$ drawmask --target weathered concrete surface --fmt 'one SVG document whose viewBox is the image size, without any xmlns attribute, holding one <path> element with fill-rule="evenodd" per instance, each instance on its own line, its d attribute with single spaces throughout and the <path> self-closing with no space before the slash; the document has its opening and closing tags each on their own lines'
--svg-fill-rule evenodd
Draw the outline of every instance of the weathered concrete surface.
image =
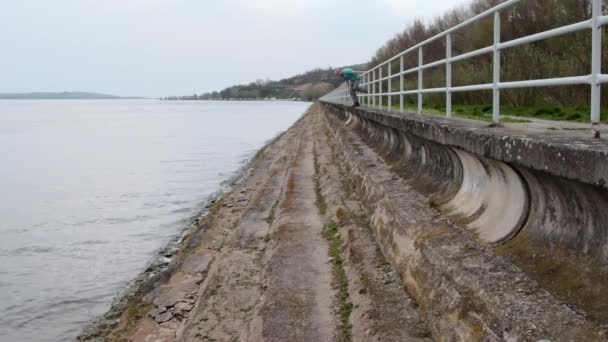
<svg viewBox="0 0 608 342">
<path fill-rule="evenodd" d="M 601 322 L 608 322 L 608 298 L 601 293 L 608 291 L 608 213 L 608 192 L 602 187 L 553 175 L 545 172 L 475 154 L 453 145 L 444 145 L 438 142 L 451 139 L 439 136 L 431 140 L 369 120 L 359 114 L 362 110 L 352 111 L 340 106 L 326 105 L 325 109 L 343 117 L 348 125 L 359 131 L 366 142 L 391 163 L 392 169 L 419 191 L 432 196 L 432 204 L 466 227 L 481 241 L 500 246 L 497 251 L 506 255 L 543 285 L 568 303 L 582 310 Z M 491 151 L 498 148 L 492 144 L 502 144 L 503 138 L 482 140 Z M 486 135 L 493 135 L 495 128 L 479 128 Z M 524 139 L 542 139 L 534 133 Z M 479 132 L 466 139 L 472 140 L 479 138 Z M 454 123 L 457 127 L 462 123 L 457 119 Z M 404 121 L 415 120 L 405 116 Z M 444 132 L 451 135 L 451 129 Z M 562 168 L 570 168 L 564 164 Z"/>
<path fill-rule="evenodd" d="M 358 113 L 346 112 L 341 108 L 326 105 L 328 124 L 337 142 L 337 148 L 350 178 L 372 217 L 372 224 L 385 253 L 399 273 L 405 286 L 419 305 L 425 320 L 436 340 L 478 341 L 482 340 L 533 341 L 544 339 L 555 341 L 602 341 L 606 339 L 605 331 L 596 323 L 587 319 L 560 301 L 510 262 L 496 254 L 490 247 L 479 244 L 474 237 L 444 218 L 437 210 L 428 206 L 429 202 L 438 201 L 445 203 L 454 197 L 453 182 L 459 190 L 462 184 L 462 173 L 467 172 L 461 163 L 452 163 L 455 154 L 437 142 L 402 132 L 385 133 L 395 128 L 377 128 L 378 123 L 363 118 Z M 443 188 L 452 191 L 448 199 L 441 197 L 433 199 Z M 435 162 L 445 166 L 447 170 L 431 164 Z M 448 175 L 452 177 L 441 180 L 439 175 Z M 430 156 L 428 151 L 442 151 Z M 496 194 L 495 200 L 500 200 L 502 194 Z M 415 190 L 434 190 L 426 193 Z M 387 148 L 391 141 L 398 142 Z M 480 158 L 483 166 L 488 162 Z M 418 170 L 419 174 L 407 174 Z"/>
<path fill-rule="evenodd" d="M 401 285 L 397 276 L 385 262 L 380 270 L 376 259 L 360 261 L 361 256 L 378 254 L 372 234 L 360 236 L 364 227 L 354 222 L 346 223 L 344 214 L 337 217 L 339 203 L 332 198 L 343 198 L 336 164 L 329 165 L 331 158 L 326 135 L 319 136 L 321 113 L 316 105 L 309 112 L 283 135 L 261 151 L 255 159 L 250 175 L 231 192 L 215 203 L 209 214 L 199 219 L 198 228 L 191 232 L 164 276 L 137 290 L 117 319 L 98 329 L 80 336 L 80 341 L 366 341 L 399 341 L 430 342 L 428 329 L 418 313 L 417 307 Z M 338 283 L 335 264 L 328 254 L 328 245 L 322 231 L 331 219 L 339 222 L 346 238 L 343 263 L 339 266 L 345 269 L 347 283 Z M 315 185 L 320 177 L 328 190 L 327 211 L 321 210 Z M 364 215 L 362 206 L 353 198 L 348 207 L 357 215 Z M 347 287 L 349 296 L 338 295 L 339 288 Z M 352 308 L 351 314 L 341 308 Z"/>
<path fill-rule="evenodd" d="M 354 342 L 386 342 L 390 341 L 409 342 L 427 342 L 432 341 L 430 332 L 421 316 L 416 303 L 410 295 L 406 292 L 390 264 L 385 258 L 375 238 L 367 211 L 353 188 L 349 175 L 340 159 L 335 141 L 326 123 L 325 114 L 318 105 L 311 109 L 311 114 L 316 116 L 317 124 L 314 130 L 315 142 L 315 154 L 317 162 L 317 184 L 327 208 L 327 214 L 337 225 L 343 241 L 341 248 L 344 260 L 343 264 L 348 278 L 348 290 L 352 307 L 350 322 L 352 326 L 352 337 Z"/>
<path fill-rule="evenodd" d="M 337 107 L 316 105 L 286 133 L 260 152 L 248 177 L 212 207 L 208 215 L 200 218 L 166 271 L 134 292 L 118 319 L 78 339 L 85 341 L 355 341 L 541 341 L 605 341 L 605 327 L 576 310 L 595 313 L 596 319 L 606 313 L 603 274 L 597 271 L 597 257 L 583 273 L 578 254 L 566 254 L 568 239 L 554 239 L 555 245 L 543 245 L 543 233 L 565 235 L 572 226 L 561 227 L 575 218 L 582 224 L 600 224 L 596 214 L 577 216 L 584 211 L 566 211 L 567 198 L 585 197 L 596 191 L 595 208 L 601 210 L 604 189 L 570 180 L 486 157 L 382 125 Z M 590 227 L 572 246 L 576 251 L 594 232 Z M 337 229 L 331 236 L 321 235 L 333 220 Z M 558 280 L 574 274 L 576 279 L 566 285 Z M 504 210 L 496 202 L 496 198 L 512 206 Z M 338 253 L 329 257 L 326 239 L 331 241 L 329 249 Z M 591 244 L 586 258 L 597 255 Z M 501 245 L 496 247 L 478 242 L 485 240 Z M 554 260 L 557 250 L 565 254 Z M 502 224 L 491 227 L 496 219 Z"/>
<path fill-rule="evenodd" d="M 266 289 L 256 319 L 253 340 L 266 341 L 307 341 L 330 342 L 338 339 L 339 335 L 336 331 L 335 317 L 333 313 L 335 293 L 332 284 L 332 272 L 328 257 L 328 247 L 322 236 L 325 221 L 315 204 L 313 141 L 313 126 L 316 118 L 309 114 L 305 119 L 297 149 L 284 186 L 285 191 L 278 205 L 276 219 L 273 223 L 274 250 L 267 260 L 265 275 Z"/>
<path fill-rule="evenodd" d="M 433 195 L 433 203 L 469 227 L 481 240 L 494 244 L 505 242 L 520 232 L 530 243 L 529 249 L 547 249 L 561 255 L 580 257 L 602 269 L 608 265 L 608 207 L 608 191 L 601 186 L 560 177 L 554 174 L 580 172 L 584 177 L 585 169 L 578 169 L 578 163 L 568 164 L 567 160 L 556 162 L 546 171 L 541 171 L 543 157 L 538 157 L 534 168 L 521 166 L 534 161 L 528 156 L 546 154 L 551 159 L 555 149 L 558 155 L 581 154 L 584 160 L 595 165 L 595 170 L 602 169 L 608 162 L 608 146 L 602 149 L 604 142 L 598 142 L 594 150 L 584 150 L 569 144 L 557 144 L 555 140 L 545 141 L 543 136 L 538 135 L 507 137 L 495 132 L 495 128 L 461 128 L 458 120 L 451 124 L 443 118 L 437 123 L 438 118 L 404 116 L 400 117 L 390 113 L 369 112 L 365 109 L 355 109 L 334 105 L 325 105 L 327 110 L 345 117 L 346 124 L 360 131 L 368 143 L 392 163 L 394 170 L 407 179 L 420 191 Z M 487 155 L 502 156 L 509 155 L 514 145 L 523 146 L 521 160 L 528 158 L 525 163 L 515 163 L 504 159 L 487 157 Z M 599 178 L 607 177 L 604 170 Z M 477 155 L 474 150 L 485 150 Z M 465 151 L 462 146 L 472 147 Z"/>
</svg>

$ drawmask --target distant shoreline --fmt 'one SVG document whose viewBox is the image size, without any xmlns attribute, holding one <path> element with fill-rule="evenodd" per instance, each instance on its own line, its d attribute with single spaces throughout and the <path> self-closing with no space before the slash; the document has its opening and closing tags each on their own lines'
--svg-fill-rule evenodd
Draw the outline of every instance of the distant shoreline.
<svg viewBox="0 0 608 342">
<path fill-rule="evenodd" d="M 9 101 L 15 101 L 38 100 L 54 100 L 58 101 L 65 100 L 106 100 L 110 101 L 115 100 L 160 100 L 156 98 L 131 97 L 117 98 L 16 98 L 0 97 L 0 101 L 6 100 Z"/>
<path fill-rule="evenodd" d="M 28 93 L 0 93 L 0 100 L 113 100 L 136 99 L 146 99 L 142 97 L 124 97 L 106 94 L 86 92 L 32 92 Z"/>
<path fill-rule="evenodd" d="M 213 101 L 236 102 L 253 102 L 257 101 L 262 102 L 278 102 L 282 101 L 299 102 L 310 102 L 312 101 L 301 100 L 303 99 L 285 98 L 286 99 L 279 98 L 275 98 L 271 99 L 267 98 L 250 98 L 252 99 L 244 98 L 235 98 L 223 99 L 219 98 L 215 99 L 190 99 L 168 98 L 160 98 L 160 100 L 165 101 L 182 101 L 186 102 L 203 101 Z"/>
</svg>

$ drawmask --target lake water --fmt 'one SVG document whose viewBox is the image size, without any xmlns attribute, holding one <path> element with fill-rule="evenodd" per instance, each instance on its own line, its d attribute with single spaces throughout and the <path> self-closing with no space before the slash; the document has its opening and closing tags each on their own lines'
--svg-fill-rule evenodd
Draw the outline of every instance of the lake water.
<svg viewBox="0 0 608 342">
<path fill-rule="evenodd" d="M 285 130 L 301 116 L 309 104 L 300 102 L 170 102 L 150 100 L 111 100 L 101 101 L 78 100 L 74 101 L 0 101 L 0 341 L 56 341 L 73 340 L 84 326 L 108 309 L 114 296 L 147 265 L 170 240 L 181 233 L 190 218 L 201 210 L 206 200 L 269 140 Z"/>
</svg>

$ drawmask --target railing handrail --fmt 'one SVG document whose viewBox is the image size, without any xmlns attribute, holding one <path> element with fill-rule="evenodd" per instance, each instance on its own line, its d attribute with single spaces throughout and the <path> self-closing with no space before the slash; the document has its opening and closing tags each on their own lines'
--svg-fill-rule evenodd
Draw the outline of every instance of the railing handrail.
<svg viewBox="0 0 608 342">
<path fill-rule="evenodd" d="M 358 97 L 366 100 L 365 105 L 375 107 L 383 107 L 383 97 L 388 97 L 388 107 L 392 106 L 392 96 L 400 96 L 400 111 L 403 112 L 403 95 L 418 94 L 418 113 L 422 114 L 423 93 L 446 92 L 446 116 L 451 117 L 451 92 L 493 90 L 493 122 L 500 122 L 500 89 L 564 85 L 587 84 L 591 86 L 591 122 L 594 126 L 600 122 L 600 92 L 602 84 L 608 83 L 608 74 L 601 74 L 601 27 L 608 25 L 608 16 L 602 14 L 602 0 L 592 0 L 592 16 L 586 20 L 503 42 L 500 39 L 501 22 L 500 17 L 501 11 L 510 8 L 522 0 L 509 0 L 468 19 L 409 48 L 378 64 L 362 74 L 361 86 L 367 86 L 368 94 L 359 94 Z M 592 33 L 591 69 L 590 74 L 577 76 L 503 82 L 500 79 L 500 54 L 502 50 L 579 31 L 590 29 Z M 494 14 L 494 40 L 492 45 L 457 55 L 452 57 L 452 33 Z M 452 63 L 488 53 L 493 53 L 493 79 L 491 83 L 469 85 L 453 87 L 451 76 Z M 446 86 L 437 88 L 423 88 L 424 70 L 442 65 L 446 65 Z M 446 58 L 424 64 L 423 53 L 425 46 L 442 38 L 446 38 Z M 350 98 L 346 82 L 320 99 L 330 102 L 350 103 Z M 418 89 L 404 90 L 403 76 L 418 72 Z M 418 66 L 404 70 L 404 56 L 418 50 Z M 392 79 L 400 77 L 398 93 L 391 90 Z M 392 74 L 392 65 L 398 58 L 400 65 L 399 72 Z M 384 66 L 388 66 L 388 73 L 384 78 L 382 72 Z M 382 89 L 383 82 L 388 82 L 388 92 Z"/>
</svg>

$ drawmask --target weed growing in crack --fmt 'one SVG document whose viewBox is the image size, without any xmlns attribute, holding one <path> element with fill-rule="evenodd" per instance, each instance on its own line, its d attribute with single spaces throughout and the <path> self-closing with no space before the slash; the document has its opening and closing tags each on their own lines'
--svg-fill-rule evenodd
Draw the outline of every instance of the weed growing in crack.
<svg viewBox="0 0 608 342">
<path fill-rule="evenodd" d="M 269 213 L 268 217 L 265 218 L 265 220 L 270 226 L 274 222 L 276 211 L 277 205 L 278 207 L 279 200 L 277 199 L 271 208 Z"/>
<path fill-rule="evenodd" d="M 316 144 L 313 148 L 314 160 L 314 168 L 315 170 L 314 181 L 316 200 L 316 205 L 318 208 L 321 215 L 325 215 L 327 211 L 327 205 L 321 191 L 320 180 L 320 165 L 318 160 L 317 149 L 316 151 Z"/>
<path fill-rule="evenodd" d="M 342 239 L 336 223 L 333 220 L 324 226 L 323 236 L 329 243 L 329 254 L 331 258 L 332 267 L 338 293 L 337 299 L 338 299 L 339 308 L 338 315 L 339 313 L 340 324 L 339 328 L 340 334 L 339 341 L 346 342 L 352 341 L 352 324 L 350 321 L 350 315 L 353 309 L 353 305 L 350 300 L 348 290 L 348 281 L 346 273 L 343 266 L 344 260 L 341 255 L 341 249 Z"/>
<path fill-rule="evenodd" d="M 392 266 L 387 260 L 382 251 L 379 241 L 377 241 L 375 234 L 374 234 L 370 218 L 365 215 L 360 215 L 359 220 L 360 224 L 364 226 L 366 231 L 371 239 L 375 240 L 376 254 L 376 261 L 379 267 L 383 272 L 387 274 L 392 271 Z"/>
</svg>

